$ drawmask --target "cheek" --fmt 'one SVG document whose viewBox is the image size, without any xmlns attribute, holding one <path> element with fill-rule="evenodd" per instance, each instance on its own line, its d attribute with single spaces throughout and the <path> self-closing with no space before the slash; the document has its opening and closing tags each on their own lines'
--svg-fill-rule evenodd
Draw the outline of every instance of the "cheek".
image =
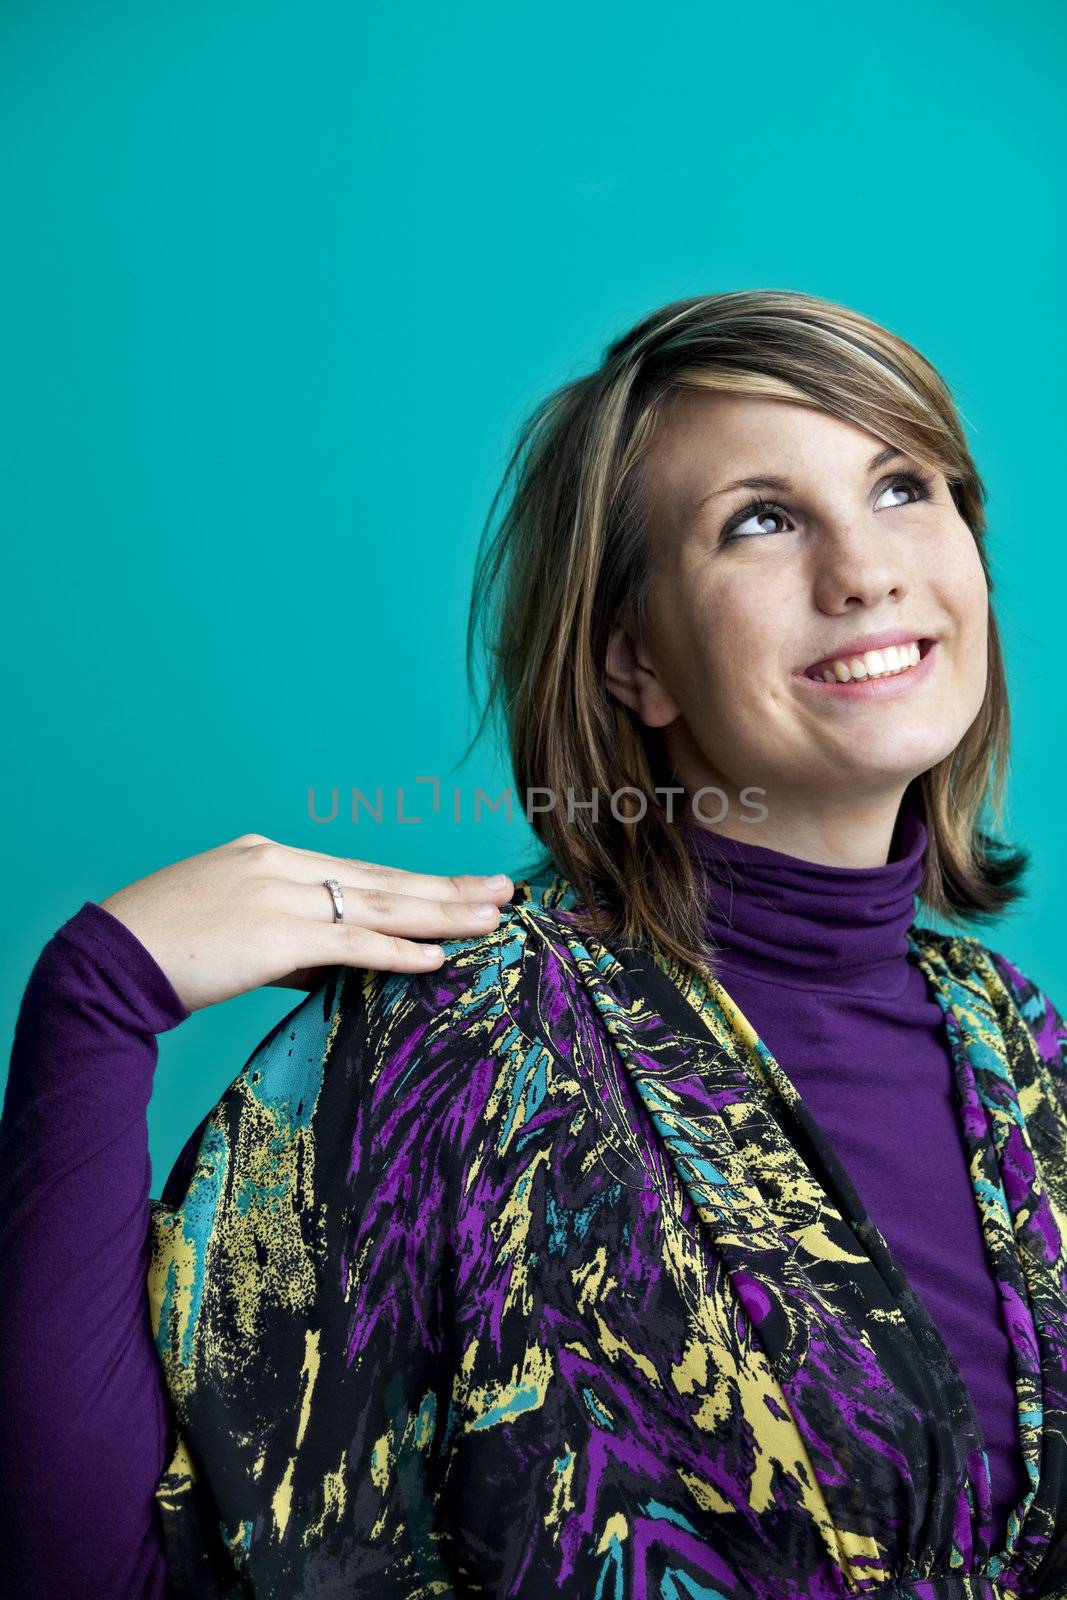
<svg viewBox="0 0 1067 1600">
<path fill-rule="evenodd" d="M 988 583 L 977 547 L 969 531 L 961 521 L 959 527 L 960 536 L 944 539 L 938 551 L 931 587 L 952 630 L 958 692 L 965 690 L 974 703 L 971 709 L 976 713 L 985 693 L 988 668 L 988 638 L 989 596 Z"/>
<path fill-rule="evenodd" d="M 945 551 L 938 582 L 946 613 L 953 618 L 961 641 L 970 656 L 977 656 L 977 665 L 985 662 L 984 647 L 988 630 L 989 596 L 988 584 L 977 548 L 968 532 L 966 540 Z"/>
<path fill-rule="evenodd" d="M 696 714 L 697 720 L 706 722 L 710 714 L 727 718 L 739 714 L 760 680 L 766 678 L 766 658 L 774 645 L 768 631 L 766 612 L 762 608 L 753 615 L 750 596 L 736 596 L 719 590 L 711 595 L 694 584 L 679 594 L 672 625 L 667 632 L 678 682 L 683 684 L 689 710 Z"/>
<path fill-rule="evenodd" d="M 988 606 L 988 586 L 979 551 L 969 530 L 960 518 L 929 553 L 929 576 L 932 586 L 941 598 L 947 613 L 969 623 L 984 626 L 983 619 Z"/>
</svg>

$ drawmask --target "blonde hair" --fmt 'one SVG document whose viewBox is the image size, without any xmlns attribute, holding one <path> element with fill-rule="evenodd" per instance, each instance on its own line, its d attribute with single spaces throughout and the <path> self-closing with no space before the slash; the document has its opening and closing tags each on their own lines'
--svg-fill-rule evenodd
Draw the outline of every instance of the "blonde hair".
<svg viewBox="0 0 1067 1600">
<path fill-rule="evenodd" d="M 572 884 L 591 930 L 607 943 L 655 945 L 693 966 L 710 963 L 701 895 L 689 849 L 654 791 L 673 780 L 657 735 L 609 693 L 604 676 L 608 638 L 616 617 L 640 637 L 651 571 L 648 506 L 640 466 L 679 392 L 695 389 L 788 399 L 852 422 L 941 472 L 977 546 L 990 593 L 993 586 L 985 546 L 984 490 L 947 385 L 929 362 L 902 338 L 848 307 L 797 291 L 742 290 L 678 300 L 648 315 L 608 346 L 599 368 L 554 390 L 525 420 L 483 527 L 468 622 L 466 663 L 472 689 L 475 639 L 480 636 L 490 658 L 489 685 L 473 746 L 495 708 L 503 713 L 518 790 L 618 796 L 622 818 L 580 810 L 565 820 L 554 807 L 529 819 L 546 851 L 524 874 L 561 873 Z M 1000 640 L 990 604 L 987 689 L 980 712 L 955 750 L 911 785 L 929 834 L 919 898 L 936 915 L 957 923 L 995 916 L 1017 898 L 1029 853 L 1001 844 L 981 824 L 982 807 L 991 795 L 996 827 L 1001 825 L 1009 752 L 1009 708 Z M 515 486 L 499 529 L 490 532 L 497 508 L 510 483 Z"/>
</svg>

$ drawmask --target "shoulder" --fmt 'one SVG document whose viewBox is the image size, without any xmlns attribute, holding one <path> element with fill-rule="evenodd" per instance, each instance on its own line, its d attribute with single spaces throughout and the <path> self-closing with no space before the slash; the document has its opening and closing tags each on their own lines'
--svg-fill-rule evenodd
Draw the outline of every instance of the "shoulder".
<svg viewBox="0 0 1067 1600">
<path fill-rule="evenodd" d="M 214 1361 L 313 1305 L 317 1289 L 350 1235 L 367 1244 L 384 1297 L 400 1269 L 391 1253 L 406 1237 L 422 1239 L 420 1262 L 436 1259 L 427 1217 L 439 1223 L 470 1175 L 482 1174 L 496 1151 L 506 1153 L 537 1113 L 568 1106 L 574 1094 L 568 1013 L 581 1003 L 581 944 L 571 947 L 561 883 L 519 882 L 495 929 L 475 937 L 443 941 L 445 961 L 431 973 L 397 973 L 338 966 L 324 970 L 322 984 L 285 1015 L 258 1044 L 187 1144 L 153 1212 L 149 1295 L 156 1339 L 173 1396 L 189 1397 Z"/>
<path fill-rule="evenodd" d="M 397 973 L 343 968 L 339 996 L 341 1025 L 363 1050 L 383 1057 L 414 1046 L 424 1055 L 458 1050 L 464 1040 L 484 1046 L 490 1024 L 506 1013 L 512 1024 L 538 1016 L 537 1000 L 545 983 L 575 971 L 585 952 L 571 912 L 576 902 L 572 888 L 561 876 L 536 881 L 518 880 L 511 900 L 503 906 L 497 926 L 484 934 L 441 941 L 445 959 L 438 968 L 426 973 Z"/>
<path fill-rule="evenodd" d="M 561 876 L 535 881 L 520 879 L 495 928 L 481 935 L 441 941 L 446 957 L 438 968 L 426 973 L 405 973 L 340 966 L 323 969 L 323 982 L 280 1019 L 252 1050 L 242 1068 L 188 1142 L 167 1183 L 165 1200 L 184 1192 L 195 1158 L 211 1140 L 230 1147 L 238 1116 L 246 1129 L 254 1124 L 276 1141 L 292 1141 L 321 1119 L 322 1100 L 365 1098 L 369 1104 L 393 1092 L 401 1075 L 409 1085 L 425 1070 L 446 1071 L 535 1031 L 545 1032 L 541 999 L 548 986 L 556 998 L 582 989 L 576 973 L 584 952 L 567 915 L 576 897 Z"/>
<path fill-rule="evenodd" d="M 1005 1006 L 1022 1021 L 1033 1040 L 1040 1056 L 1067 1077 L 1067 1025 L 1053 999 L 1027 967 L 999 948 L 987 944 L 976 936 L 942 932 L 917 927 L 914 931 L 921 953 L 936 956 L 955 979 L 966 984 L 979 986 L 1003 1012 Z"/>
<path fill-rule="evenodd" d="M 1014 1008 L 1022 1017 L 1043 1059 L 1058 1068 L 1061 1073 L 1067 1076 L 1067 1028 L 1060 1010 L 1054 1000 L 1029 971 L 1002 951 L 982 946 L 983 954 L 997 975 L 1009 997 Z"/>
<path fill-rule="evenodd" d="M 404 1091 L 405 1098 L 462 1077 L 472 1062 L 525 1047 L 534 1038 L 550 1049 L 557 1035 L 552 1025 L 567 1007 L 581 1006 L 586 992 L 580 974 L 585 948 L 569 913 L 576 899 L 566 879 L 557 877 L 519 881 L 495 928 L 477 936 L 442 941 L 445 961 L 431 972 L 405 973 L 340 966 L 323 970 L 323 983 L 282 1018 L 259 1043 L 198 1132 L 200 1147 L 205 1136 L 235 1133 L 234 1120 L 261 1127 L 264 1135 L 287 1145 L 359 1102 L 369 1114 Z"/>
</svg>

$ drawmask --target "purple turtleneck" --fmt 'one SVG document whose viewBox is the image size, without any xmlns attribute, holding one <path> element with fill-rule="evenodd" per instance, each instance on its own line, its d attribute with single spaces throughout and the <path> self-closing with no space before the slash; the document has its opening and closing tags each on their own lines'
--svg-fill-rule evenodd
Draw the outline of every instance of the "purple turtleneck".
<svg viewBox="0 0 1067 1600">
<path fill-rule="evenodd" d="M 988 1452 L 992 1491 L 994 1551 L 1003 1545 L 1008 1515 L 1029 1488 L 1021 1453 L 1012 1354 L 985 1245 L 962 1137 L 951 1058 L 941 1008 L 908 947 L 928 835 L 920 815 L 908 802 L 901 808 L 886 864 L 862 868 L 824 866 L 684 823 L 687 840 L 705 868 L 707 929 L 720 951 L 713 971 L 788 1076 L 834 1150 L 903 1273 L 922 1300 L 969 1387 Z"/>
<path fill-rule="evenodd" d="M 165 1569 L 154 1494 L 169 1451 L 168 1408 L 152 1336 L 145 1287 L 150 1172 L 146 1121 L 160 1034 L 189 1015 L 159 966 L 127 927 L 96 903 L 87 901 L 46 944 L 28 981 L 17 1022 L 0 1130 L 0 1492 L 8 1529 L 0 1570 L 0 1597 L 163 1600 Z M 921 819 L 903 811 L 887 864 L 863 869 L 828 868 L 692 827 L 686 830 L 699 860 L 722 863 L 708 889 L 709 928 L 720 949 L 718 976 L 789 1076 L 834 1148 L 903 1271 L 924 1301 L 970 1388 L 989 1451 L 994 1507 L 994 1549 L 1026 1487 L 1016 1424 L 1013 1368 L 963 1151 L 941 1010 L 906 950 L 926 838 Z"/>
</svg>

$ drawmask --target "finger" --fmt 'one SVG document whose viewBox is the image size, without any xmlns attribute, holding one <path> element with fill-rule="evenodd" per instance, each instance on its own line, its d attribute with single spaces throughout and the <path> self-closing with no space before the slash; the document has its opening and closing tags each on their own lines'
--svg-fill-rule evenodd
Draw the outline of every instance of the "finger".
<svg viewBox="0 0 1067 1600">
<path fill-rule="evenodd" d="M 410 895 L 424 899 L 451 902 L 461 900 L 492 900 L 498 902 L 509 899 L 514 891 L 513 880 L 506 874 L 494 874 L 501 881 L 494 883 L 488 878 L 476 874 L 446 875 L 428 874 L 354 858 L 339 857 L 297 847 L 286 845 L 280 847 L 289 855 L 301 858 L 307 863 L 308 872 L 317 874 L 319 883 L 329 875 L 355 887 L 378 888 L 394 894 Z"/>
<path fill-rule="evenodd" d="M 329 924 L 289 918 L 293 925 L 292 942 L 305 966 L 291 976 L 299 976 L 307 967 L 344 965 L 373 970 L 412 972 L 432 970 L 444 961 L 444 952 L 440 946 L 420 943 L 345 922 Z"/>
<path fill-rule="evenodd" d="M 496 927 L 500 919 L 500 908 L 490 900 L 479 902 L 460 900 L 448 902 L 390 891 L 383 888 L 341 883 L 344 923 L 404 938 L 459 938 L 477 935 Z M 272 901 L 288 914 L 316 921 L 334 922 L 335 910 L 332 895 L 324 885 L 281 883 L 272 891 Z"/>
<path fill-rule="evenodd" d="M 450 876 L 420 873 L 386 865 L 346 858 L 321 857 L 328 869 L 322 876 L 336 876 L 341 883 L 349 883 L 356 888 L 372 889 L 395 895 L 448 903 L 493 901 L 499 903 L 509 900 L 514 890 L 513 881 L 505 874 L 496 874 L 492 878 L 471 874 Z"/>
</svg>

